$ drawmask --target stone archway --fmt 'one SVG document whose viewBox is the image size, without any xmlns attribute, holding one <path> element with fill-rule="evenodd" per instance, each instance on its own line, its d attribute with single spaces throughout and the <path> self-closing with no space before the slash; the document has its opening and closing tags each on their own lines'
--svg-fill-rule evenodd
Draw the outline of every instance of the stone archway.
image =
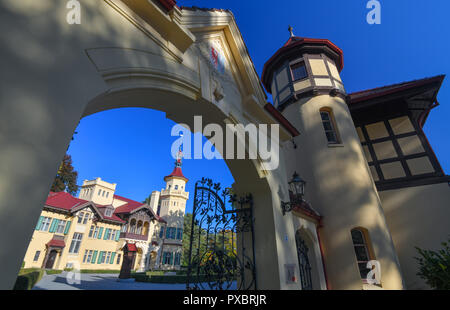
<svg viewBox="0 0 450 310">
<path fill-rule="evenodd" d="M 6 246 L 0 252 L 2 267 L 1 289 L 12 288 L 24 254 L 55 174 L 80 118 L 94 113 L 121 107 L 145 107 L 165 112 L 168 119 L 193 126 L 193 115 L 202 115 L 204 124 L 215 123 L 225 127 L 225 122 L 279 124 L 264 108 L 265 96 L 232 15 L 223 11 L 221 20 L 206 18 L 204 13 L 180 12 L 176 9 L 177 18 L 185 18 L 185 21 L 157 24 L 168 18 L 162 10 L 154 11 L 162 18 L 144 19 L 135 14 L 119 0 L 87 0 L 83 3 L 85 16 L 81 25 L 69 26 L 59 14 L 65 10 L 64 3 L 56 1 L 50 6 L 36 4 L 34 8 L 13 5 L 14 1 L 2 2 L 0 25 L 7 29 L 12 24 L 21 24 L 16 28 L 16 36 L 29 43 L 37 54 L 34 59 L 25 58 L 16 49 L 25 50 L 25 46 L 9 45 L 9 37 L 1 37 L 0 41 L 5 48 L 0 53 L 5 72 L 12 72 L 7 83 L 0 84 L 2 137 L 0 141 L 2 168 L 0 172 L 1 191 L 8 194 L 0 195 L 0 243 Z M 238 193 L 252 192 L 254 199 L 256 264 L 258 289 L 285 289 L 284 263 L 295 261 L 296 254 L 292 239 L 284 243 L 284 236 L 293 234 L 293 225 L 287 225 L 280 208 L 280 200 L 288 201 L 285 166 L 280 153 L 279 167 L 271 171 L 265 170 L 262 161 L 226 159 L 226 162 L 236 182 L 234 186 Z M 211 39 L 225 48 L 224 57 L 230 61 L 227 76 L 217 73 L 204 53 Z M 39 38 L 33 36 L 37 24 L 49 30 L 40 33 Z M 290 139 L 289 133 L 281 128 L 282 141 Z M 145 1 L 145 6 L 153 6 L 152 1 Z M 170 37 L 167 33 L 176 33 L 180 35 Z M 96 27 L 98 20 L 103 27 Z M 31 10 L 37 13 L 30 17 Z"/>
</svg>

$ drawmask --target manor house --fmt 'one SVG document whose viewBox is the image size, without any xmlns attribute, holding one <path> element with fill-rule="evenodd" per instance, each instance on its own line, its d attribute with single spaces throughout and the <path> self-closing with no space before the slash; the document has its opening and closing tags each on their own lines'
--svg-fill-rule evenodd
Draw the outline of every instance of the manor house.
<svg viewBox="0 0 450 310">
<path fill-rule="evenodd" d="M 179 269 L 181 262 L 184 212 L 189 195 L 185 188 L 188 179 L 183 175 L 181 167 L 181 158 L 178 158 L 173 172 L 163 178 L 167 186 L 160 191 L 152 191 L 150 204 L 146 204 L 114 194 L 117 184 L 113 184 L 98 178 L 91 180 L 84 180 L 77 198 L 66 192 L 50 192 L 36 226 L 24 259 L 24 268 L 64 269 L 68 268 L 83 269 L 101 269 L 120 270 L 123 256 L 123 249 L 126 244 L 133 255 L 131 270 L 140 271 L 155 269 Z"/>
</svg>

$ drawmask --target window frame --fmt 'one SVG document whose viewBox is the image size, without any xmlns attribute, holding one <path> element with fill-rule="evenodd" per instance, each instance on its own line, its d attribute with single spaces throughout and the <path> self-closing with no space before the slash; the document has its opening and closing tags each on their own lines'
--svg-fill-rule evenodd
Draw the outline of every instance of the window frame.
<svg viewBox="0 0 450 310">
<path fill-rule="evenodd" d="M 319 110 L 322 126 L 324 131 L 327 142 L 327 143 L 332 145 L 341 144 L 340 138 L 334 117 L 333 111 L 327 108 L 323 108 Z M 332 133 L 335 139 L 334 141 L 330 141 L 328 135 L 328 133 Z M 326 129 L 325 124 L 325 123 L 329 123 L 329 126 L 331 127 L 331 131 L 330 129 Z M 323 113 L 327 115 L 328 119 L 326 121 L 323 117 Z"/>
<path fill-rule="evenodd" d="M 93 225 L 91 225 L 88 236 L 88 238 L 92 238 L 94 234 L 95 228 L 95 226 Z"/>
<path fill-rule="evenodd" d="M 38 249 L 35 253 L 33 260 L 33 262 L 37 262 L 39 259 L 41 251 L 39 250 Z"/>
<path fill-rule="evenodd" d="M 370 240 L 368 235 L 368 231 L 364 228 L 358 227 L 351 229 L 351 236 L 356 260 L 361 279 L 364 283 L 367 282 L 367 273 L 370 272 L 370 269 L 366 268 L 367 272 L 363 278 L 363 275 L 360 266 L 360 264 L 364 264 L 364 266 L 367 266 L 367 264 L 370 260 L 374 260 L 373 249 L 372 251 Z M 361 235 L 363 243 L 355 243 L 355 241 L 353 237 L 353 233 L 354 231 L 359 232 Z M 361 260 L 356 249 L 357 248 L 363 248 L 366 256 L 368 260 Z"/>
<path fill-rule="evenodd" d="M 52 218 L 48 217 L 43 217 L 42 223 L 41 226 L 40 231 L 48 231 L 50 227 L 50 225 Z"/>
<path fill-rule="evenodd" d="M 80 233 L 75 232 L 73 235 L 71 243 L 69 249 L 69 253 L 72 254 L 78 254 L 80 249 L 83 235 L 84 234 Z"/>
<path fill-rule="evenodd" d="M 55 230 L 55 233 L 62 234 L 64 233 L 67 222 L 66 220 L 59 220 L 58 224 Z M 63 229 L 60 229 L 61 228 Z"/>
<path fill-rule="evenodd" d="M 293 83 L 304 80 L 309 79 L 308 70 L 306 66 L 306 63 L 304 59 L 303 59 L 290 64 L 289 63 L 289 68 L 291 76 L 292 81 Z M 296 79 L 294 74 L 294 70 L 300 67 L 302 67 L 304 68 L 305 76 Z"/>
<path fill-rule="evenodd" d="M 77 224 L 81 224 L 83 221 L 85 212 L 81 211 L 77 214 Z"/>
</svg>

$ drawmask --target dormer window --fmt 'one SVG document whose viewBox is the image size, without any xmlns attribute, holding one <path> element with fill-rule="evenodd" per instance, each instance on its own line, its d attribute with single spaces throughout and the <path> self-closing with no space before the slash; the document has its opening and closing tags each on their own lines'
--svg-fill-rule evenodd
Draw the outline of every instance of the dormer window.
<svg viewBox="0 0 450 310">
<path fill-rule="evenodd" d="M 110 207 L 109 207 L 105 209 L 105 216 L 110 217 L 112 216 L 114 209 Z"/>
<path fill-rule="evenodd" d="M 308 76 L 304 61 L 301 61 L 290 66 L 292 76 L 292 80 L 295 81 L 301 80 L 307 78 Z"/>
</svg>

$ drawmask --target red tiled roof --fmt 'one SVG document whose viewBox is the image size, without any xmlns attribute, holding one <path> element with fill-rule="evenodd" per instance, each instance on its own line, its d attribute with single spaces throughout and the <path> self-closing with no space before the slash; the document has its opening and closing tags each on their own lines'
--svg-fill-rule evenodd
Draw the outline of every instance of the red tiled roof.
<svg viewBox="0 0 450 310">
<path fill-rule="evenodd" d="M 52 239 L 46 244 L 49 248 L 50 246 L 54 247 L 59 247 L 63 248 L 65 247 L 65 243 L 64 240 L 56 239 L 52 238 L 54 239 Z"/>
<path fill-rule="evenodd" d="M 438 76 L 416 80 L 380 87 L 351 93 L 348 96 L 351 104 L 354 103 L 379 97 L 401 91 L 417 87 L 431 83 L 437 82 L 441 83 L 445 77 L 445 75 L 438 75 Z"/>
<path fill-rule="evenodd" d="M 88 203 L 88 201 L 81 199 L 73 197 L 71 194 L 64 192 L 50 192 L 47 198 L 45 205 L 52 207 L 53 207 L 70 211 L 72 208 L 77 207 L 83 204 Z"/>
<path fill-rule="evenodd" d="M 113 197 L 119 200 L 127 202 L 127 203 L 115 209 L 115 210 L 114 214 L 118 214 L 129 213 L 145 205 L 145 204 L 120 196 L 116 195 Z M 148 208 L 152 214 L 153 214 L 157 221 L 161 222 L 166 223 L 166 221 L 156 214 L 153 211 L 149 206 Z"/>
<path fill-rule="evenodd" d="M 114 199 L 117 199 L 125 202 L 127 203 L 115 209 L 115 213 L 128 213 L 144 205 L 143 203 L 126 198 L 121 196 L 115 195 L 114 194 Z"/>
<path fill-rule="evenodd" d="M 114 214 L 110 217 L 105 216 L 104 212 L 105 206 L 99 205 L 92 202 L 74 197 L 70 194 L 66 192 L 50 192 L 47 198 L 45 205 L 51 207 L 68 211 L 70 211 L 77 207 L 81 206 L 85 204 L 91 204 L 95 205 L 101 214 L 100 215 L 105 219 L 123 223 L 125 222 Z"/>
<path fill-rule="evenodd" d="M 188 179 L 183 175 L 181 167 L 175 167 L 171 174 L 167 176 L 164 177 L 164 180 L 166 180 L 166 178 L 175 177 L 183 178 L 187 181 Z"/>
</svg>

